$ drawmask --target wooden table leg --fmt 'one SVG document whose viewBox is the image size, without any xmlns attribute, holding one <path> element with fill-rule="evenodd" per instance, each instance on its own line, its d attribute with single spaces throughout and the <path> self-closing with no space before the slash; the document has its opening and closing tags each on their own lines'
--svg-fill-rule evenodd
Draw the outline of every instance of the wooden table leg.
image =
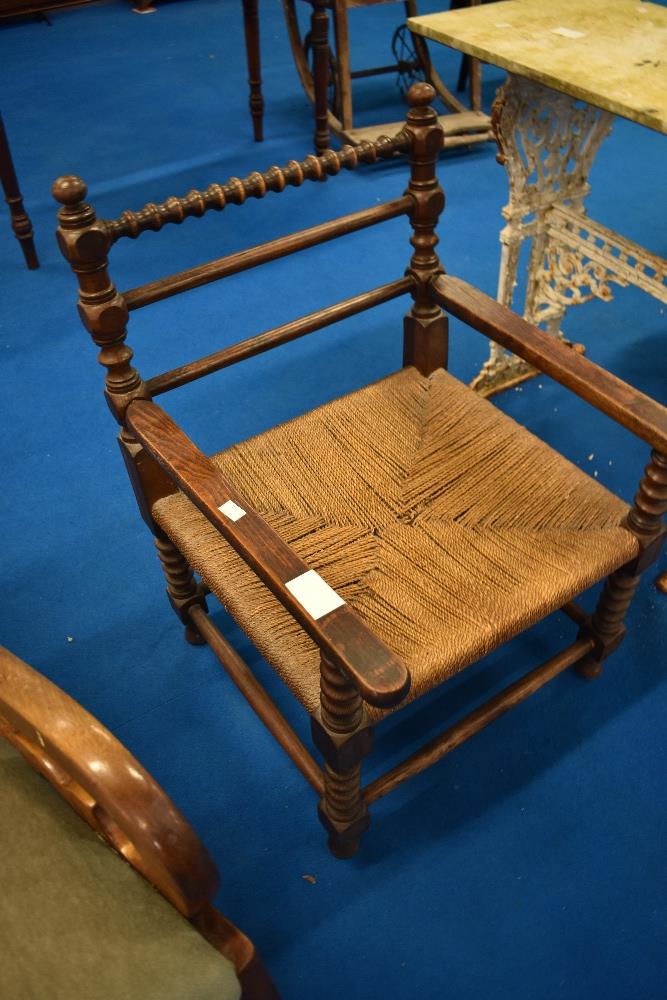
<svg viewBox="0 0 667 1000">
<path fill-rule="evenodd" d="M 312 4 L 311 27 L 311 41 L 313 56 L 313 74 L 315 105 L 315 149 L 318 154 L 329 148 L 330 142 L 328 118 L 329 45 L 328 36 L 329 18 L 327 8 L 327 0 L 311 0 Z"/>
<path fill-rule="evenodd" d="M 10 209 L 12 229 L 21 246 L 28 269 L 37 269 L 39 264 L 33 240 L 33 232 L 31 222 L 24 209 L 9 145 L 1 115 L 0 116 L 0 180 L 6 201 Z"/>
<path fill-rule="evenodd" d="M 253 126 L 254 139 L 258 142 L 263 141 L 263 122 L 264 102 L 262 92 L 258 0 L 242 0 L 249 87 L 250 88 L 249 103 Z"/>
</svg>

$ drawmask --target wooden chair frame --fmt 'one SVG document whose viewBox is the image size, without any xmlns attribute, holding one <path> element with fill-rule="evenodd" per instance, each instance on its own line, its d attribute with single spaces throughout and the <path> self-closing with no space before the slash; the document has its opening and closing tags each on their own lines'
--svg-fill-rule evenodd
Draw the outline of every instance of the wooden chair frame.
<svg viewBox="0 0 667 1000">
<path fill-rule="evenodd" d="M 434 167 L 444 139 L 431 103 L 436 94 L 428 83 L 411 87 L 406 127 L 396 136 L 333 151 L 199 191 L 108 220 L 98 220 L 86 199 L 85 183 L 73 175 L 56 180 L 53 193 L 60 203 L 58 240 L 80 284 L 80 317 L 100 350 L 99 360 L 107 369 L 105 395 L 121 428 L 120 444 L 143 518 L 155 536 L 171 602 L 191 641 L 208 643 L 229 675 L 320 797 L 319 812 L 335 856 L 350 857 L 368 823 L 368 806 L 401 782 L 437 760 L 562 671 L 576 663 L 579 674 L 591 678 L 599 675 L 603 660 L 619 645 L 624 633 L 623 620 L 643 570 L 656 558 L 666 530 L 662 518 L 667 508 L 667 409 L 554 339 L 460 279 L 445 274 L 435 250 L 438 239 L 434 230 L 445 201 Z M 380 641 L 346 604 L 315 621 L 294 597 L 285 584 L 309 568 L 152 399 L 159 394 L 408 292 L 414 300 L 404 322 L 404 362 L 426 375 L 447 364 L 447 319 L 443 308 L 517 354 L 634 433 L 653 449 L 627 520 L 641 554 L 610 576 L 592 617 L 572 602 L 562 609 L 579 627 L 572 643 L 366 787 L 361 787 L 361 761 L 371 748 L 372 732 L 363 704 L 385 707 L 399 704 L 411 684 L 409 673 L 397 656 Z M 131 365 L 132 352 L 126 342 L 128 313 L 169 296 L 400 215 L 406 213 L 412 226 L 412 256 L 405 276 L 146 381 Z M 152 503 L 180 488 L 301 625 L 321 650 L 321 705 L 312 718 L 312 737 L 325 762 L 321 769 L 247 667 L 208 617 L 205 597 L 185 559 L 152 519 Z M 107 273 L 107 252 L 116 241 L 233 204 L 355 167 L 400 152 L 409 155 L 410 181 L 403 197 L 119 293 Z M 229 499 L 243 507 L 247 515 L 237 521 L 228 520 L 218 508 Z"/>
<path fill-rule="evenodd" d="M 106 842 L 157 889 L 235 968 L 242 987 L 242 1000 L 280 1000 L 253 942 L 212 905 L 220 883 L 220 873 L 192 827 L 149 773 L 102 724 L 62 690 L 5 648 L 0 647 L 0 735 L 16 748 L 36 771 L 43 775 L 70 806 Z"/>
</svg>

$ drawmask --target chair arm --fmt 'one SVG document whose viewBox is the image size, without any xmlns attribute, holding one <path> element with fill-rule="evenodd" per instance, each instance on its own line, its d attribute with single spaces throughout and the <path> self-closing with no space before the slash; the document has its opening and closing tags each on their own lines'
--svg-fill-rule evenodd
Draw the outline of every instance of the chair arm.
<svg viewBox="0 0 667 1000">
<path fill-rule="evenodd" d="M 310 571 L 309 567 L 248 502 L 159 406 L 147 400 L 135 400 L 129 406 L 125 417 L 128 428 L 185 494 L 253 570 L 332 662 L 345 672 L 365 700 L 375 706 L 387 706 L 399 703 L 410 688 L 410 675 L 403 663 L 361 620 L 342 599 L 340 605 L 323 613 L 311 612 L 289 588 L 295 579 Z M 230 500 L 245 512 L 236 520 L 232 520 L 219 509 Z"/>
<path fill-rule="evenodd" d="M 477 289 L 458 278 L 440 274 L 431 283 L 432 296 L 453 315 L 513 352 L 544 373 L 550 376 L 642 439 L 663 455 L 667 455 L 667 408 L 566 346 L 559 339 L 542 331 Z"/>
<path fill-rule="evenodd" d="M 4 648 L 0 646 L 0 732 L 38 770 L 88 823 L 100 835 L 146 878 L 187 918 L 196 918 L 200 911 L 206 912 L 219 884 L 217 869 L 193 829 L 151 776 L 116 738 L 78 703 L 53 683 Z"/>
</svg>

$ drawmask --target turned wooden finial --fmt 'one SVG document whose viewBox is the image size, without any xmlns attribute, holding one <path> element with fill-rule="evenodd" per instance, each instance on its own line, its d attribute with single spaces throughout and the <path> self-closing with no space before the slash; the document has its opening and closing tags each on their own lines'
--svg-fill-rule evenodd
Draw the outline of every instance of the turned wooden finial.
<svg viewBox="0 0 667 1000">
<path fill-rule="evenodd" d="M 84 200 L 88 191 L 87 186 L 83 179 L 75 175 L 65 175 L 56 179 L 52 186 L 52 192 L 55 199 L 62 204 L 70 207 L 75 205 Z"/>
<path fill-rule="evenodd" d="M 411 108 L 417 108 L 426 107 L 432 104 L 436 97 L 436 92 L 433 86 L 429 83 L 421 81 L 412 84 L 407 93 L 407 99 L 408 103 Z"/>
<path fill-rule="evenodd" d="M 88 191 L 86 183 L 79 177 L 75 175 L 65 175 L 56 179 L 52 186 L 52 194 L 62 207 L 58 213 L 58 217 L 61 228 L 68 230 L 82 229 L 91 225 L 97 220 L 94 211 L 90 205 L 85 202 Z M 61 240 L 59 241 L 63 254 L 70 259 Z"/>
</svg>

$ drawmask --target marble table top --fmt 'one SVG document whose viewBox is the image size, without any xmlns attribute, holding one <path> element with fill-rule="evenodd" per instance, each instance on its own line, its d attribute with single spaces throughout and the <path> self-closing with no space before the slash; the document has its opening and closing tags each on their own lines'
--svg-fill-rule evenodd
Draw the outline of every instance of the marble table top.
<svg viewBox="0 0 667 1000">
<path fill-rule="evenodd" d="M 503 0 L 496 3 L 411 18 L 407 21 L 411 31 L 446 45 L 658 131 L 667 134 L 667 7 L 638 0 Z"/>
</svg>

